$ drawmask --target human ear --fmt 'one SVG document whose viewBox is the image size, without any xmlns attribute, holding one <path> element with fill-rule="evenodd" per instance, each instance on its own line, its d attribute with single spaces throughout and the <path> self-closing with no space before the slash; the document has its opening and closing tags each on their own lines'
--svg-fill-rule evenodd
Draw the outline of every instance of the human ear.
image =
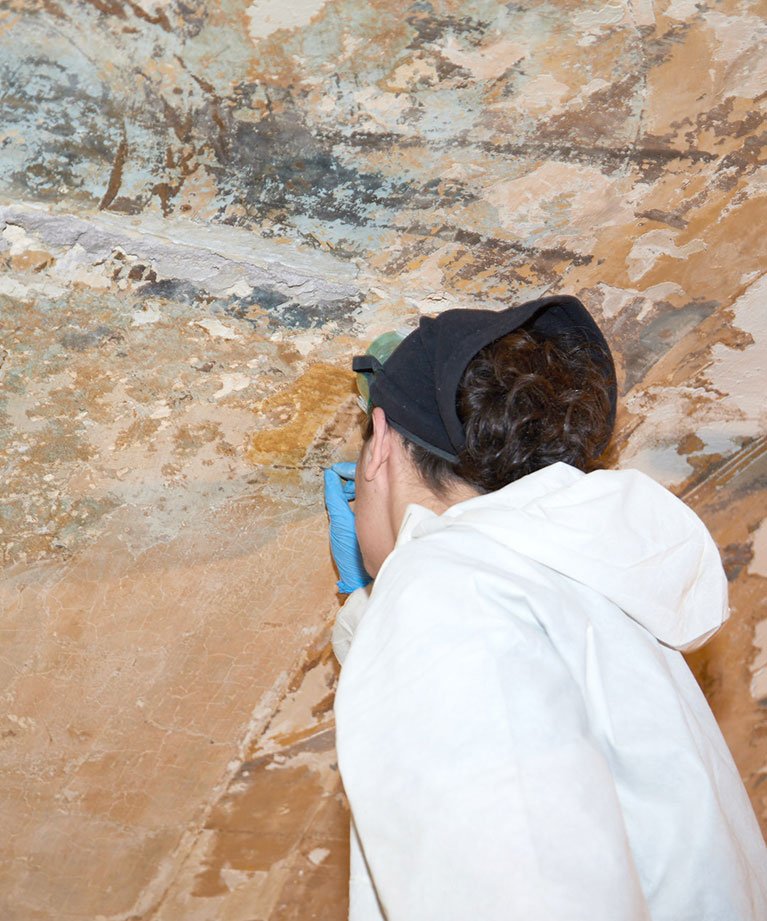
<svg viewBox="0 0 767 921">
<path fill-rule="evenodd" d="M 372 411 L 373 433 L 366 446 L 366 455 L 363 474 L 366 480 L 373 480 L 383 471 L 390 457 L 392 432 L 387 422 L 384 410 L 376 406 Z"/>
</svg>

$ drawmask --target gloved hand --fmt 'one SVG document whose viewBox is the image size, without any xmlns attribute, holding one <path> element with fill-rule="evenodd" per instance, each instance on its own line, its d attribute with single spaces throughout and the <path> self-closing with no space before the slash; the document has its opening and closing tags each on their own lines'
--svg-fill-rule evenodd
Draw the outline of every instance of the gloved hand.
<svg viewBox="0 0 767 921">
<path fill-rule="evenodd" d="M 356 534 L 354 514 L 348 504 L 355 498 L 355 464 L 349 462 L 336 464 L 324 471 L 325 502 L 330 522 L 330 535 L 331 551 L 341 579 L 337 583 L 339 593 L 349 593 L 368 584 L 372 580 L 365 570 Z"/>
</svg>

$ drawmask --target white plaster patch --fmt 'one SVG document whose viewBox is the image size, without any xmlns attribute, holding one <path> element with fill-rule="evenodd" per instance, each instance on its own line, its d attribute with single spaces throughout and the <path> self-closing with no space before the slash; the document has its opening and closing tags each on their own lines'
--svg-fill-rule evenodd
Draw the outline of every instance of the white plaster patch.
<svg viewBox="0 0 767 921">
<path fill-rule="evenodd" d="M 705 373 L 713 385 L 721 393 L 729 395 L 744 417 L 752 420 L 767 421 L 767 403 L 764 397 L 767 378 L 767 312 L 764 307 L 767 296 L 767 274 L 749 287 L 733 306 L 733 325 L 751 335 L 755 341 L 744 349 L 734 349 L 718 342 L 712 349 L 712 363 Z"/>
<path fill-rule="evenodd" d="M 2 237 L 9 246 L 9 254 L 12 256 L 21 254 L 31 249 L 39 248 L 40 244 L 38 240 L 31 236 L 20 226 L 8 223 L 2 230 Z"/>
<path fill-rule="evenodd" d="M 171 415 L 172 410 L 165 401 L 161 401 L 154 405 L 157 406 L 150 415 L 150 418 L 156 420 L 166 418 Z"/>
<path fill-rule="evenodd" d="M 661 256 L 668 256 L 678 259 L 683 259 L 692 254 L 706 249 L 706 244 L 701 240 L 693 240 L 682 246 L 677 246 L 675 240 L 676 232 L 669 229 L 655 229 L 639 237 L 635 242 L 627 258 L 627 273 L 631 281 L 636 281 L 649 272 Z"/>
<path fill-rule="evenodd" d="M 307 357 L 316 349 L 321 337 L 316 330 L 311 330 L 301 333 L 293 333 L 292 331 L 278 330 L 273 333 L 271 338 L 275 341 L 286 341 L 301 354 L 302 357 Z"/>
<path fill-rule="evenodd" d="M 233 330 L 214 318 L 208 318 L 198 321 L 194 321 L 193 325 L 195 325 L 205 330 L 212 338 L 219 338 L 227 340 L 239 340 L 241 337 Z"/>
<path fill-rule="evenodd" d="M 31 290 L 31 286 L 25 285 L 12 277 L 0 275 L 0 294 L 17 299 L 22 299 L 28 296 Z"/>
<path fill-rule="evenodd" d="M 249 386 L 251 382 L 251 378 L 245 374 L 236 372 L 234 373 L 226 373 L 221 375 L 221 387 L 213 396 L 213 400 L 220 400 L 232 393 L 243 390 Z"/>
<path fill-rule="evenodd" d="M 364 43 L 362 38 L 349 32 L 343 35 L 342 44 L 342 50 L 339 58 L 339 62 L 350 61 Z"/>
<path fill-rule="evenodd" d="M 319 113 L 325 115 L 329 115 L 335 111 L 336 107 L 336 99 L 332 96 L 323 94 L 316 103 L 316 108 Z M 253 120 L 256 121 L 260 120 L 260 117 Z"/>
<path fill-rule="evenodd" d="M 763 18 L 751 16 L 728 16 L 720 12 L 712 12 L 705 14 L 705 21 L 710 26 L 712 35 L 716 42 L 713 53 L 713 59 L 717 62 L 727 64 L 726 75 L 726 95 L 736 95 L 749 100 L 763 93 L 767 82 L 767 57 L 762 50 L 767 40 L 767 25 Z"/>
<path fill-rule="evenodd" d="M 426 315 L 438 314 L 448 309 L 462 306 L 466 306 L 454 297 L 456 296 L 437 291 L 428 294 L 419 298 L 411 294 L 410 296 L 413 307 L 421 314 Z"/>
<path fill-rule="evenodd" d="M 142 326 L 157 323 L 162 317 L 161 312 L 155 308 L 150 306 L 146 306 L 142 309 L 132 313 L 132 326 Z"/>
<path fill-rule="evenodd" d="M 763 520 L 754 534 L 752 546 L 753 550 L 753 557 L 747 568 L 747 572 L 752 575 L 762 576 L 767 578 L 767 519 Z"/>
<path fill-rule="evenodd" d="M 717 42 L 713 55 L 714 59 L 718 61 L 731 62 L 749 49 L 765 30 L 764 20 L 755 17 L 743 16 L 728 16 L 720 12 L 710 11 L 705 16 L 706 21 L 712 28 L 713 36 Z"/>
<path fill-rule="evenodd" d="M 559 81 L 550 74 L 543 73 L 527 82 L 521 92 L 513 98 L 512 103 L 514 108 L 525 114 L 536 115 L 544 112 L 550 115 L 563 110 L 562 102 L 571 92 L 570 87 Z"/>
<path fill-rule="evenodd" d="M 329 856 L 330 850 L 326 848 L 318 847 L 312 850 L 308 855 L 308 859 L 313 865 L 318 866 Z"/>
<path fill-rule="evenodd" d="M 623 310 L 635 301 L 639 294 L 635 290 L 618 288 L 602 283 L 597 286 L 602 296 L 601 308 L 604 319 L 611 319 L 623 312 Z"/>
<path fill-rule="evenodd" d="M 581 99 L 587 98 L 595 93 L 611 86 L 612 85 L 608 81 L 601 78 L 594 78 L 584 85 L 578 93 L 576 98 Z"/>
<path fill-rule="evenodd" d="M 455 36 L 451 35 L 445 44 L 439 48 L 440 53 L 450 62 L 471 72 L 477 80 L 491 80 L 500 77 L 511 67 L 527 56 L 529 50 L 522 42 L 506 39 L 500 40 L 482 48 L 469 51 L 464 49 Z"/>
<path fill-rule="evenodd" d="M 648 475 L 656 481 L 669 488 L 682 483 L 688 478 L 693 471 L 692 466 L 687 462 L 686 458 L 678 453 L 675 445 L 645 445 L 632 452 L 627 449 L 621 455 L 619 466 L 624 469 L 636 469 Z"/>
<path fill-rule="evenodd" d="M 572 17 L 573 31 L 579 35 L 577 44 L 581 46 L 587 46 L 594 43 L 602 32 L 613 26 L 623 23 L 626 18 L 626 8 L 622 0 L 611 0 L 603 6 L 596 9 L 585 9 Z"/>
<path fill-rule="evenodd" d="M 221 879 L 224 883 L 230 893 L 241 889 L 248 883 L 255 878 L 265 875 L 251 871 L 237 869 L 230 867 L 221 867 L 220 872 Z"/>
<path fill-rule="evenodd" d="M 732 348 L 718 342 L 711 348 L 712 360 L 704 372 L 708 383 L 702 387 L 656 387 L 629 396 L 625 401 L 628 411 L 643 418 L 640 425 L 635 429 L 621 455 L 620 466 L 635 466 L 653 476 L 668 487 L 682 483 L 693 470 L 685 457 L 677 452 L 679 441 L 685 434 L 696 434 L 704 444 L 699 454 L 720 454 L 725 456 L 739 449 L 745 439 L 761 434 L 767 422 L 767 404 L 764 399 L 764 382 L 767 378 L 767 317 L 763 308 L 767 295 L 767 276 L 762 276 L 733 304 L 734 326 L 750 334 L 754 341 L 743 349 Z"/>
<path fill-rule="evenodd" d="M 442 172 L 442 176 L 447 179 L 455 179 L 464 180 L 471 179 L 486 172 L 484 168 L 478 164 L 470 163 L 455 162 Z"/>
<path fill-rule="evenodd" d="M 757 650 L 757 655 L 751 666 L 752 674 L 750 689 L 752 697 L 756 700 L 767 698 L 767 619 L 758 623 L 755 628 L 753 643 Z"/>
<path fill-rule="evenodd" d="M 112 283 L 111 279 L 104 271 L 99 268 L 82 268 L 74 270 L 66 279 L 72 283 L 84 285 L 86 287 L 104 290 L 111 287 Z"/>
<path fill-rule="evenodd" d="M 248 8 L 247 13 L 249 20 L 249 33 L 254 42 L 268 36 L 281 29 L 294 29 L 308 25 L 311 21 L 325 6 L 326 0 L 272 0 L 255 0 Z"/>
<path fill-rule="evenodd" d="M 649 287 L 642 292 L 645 296 L 657 300 L 664 300 L 674 296 L 679 296 L 684 297 L 687 295 L 683 287 L 674 282 L 663 282 Z"/>
<path fill-rule="evenodd" d="M 640 26 L 651 26 L 655 24 L 655 13 L 654 0 L 627 0 L 635 25 Z"/>
<path fill-rule="evenodd" d="M 599 8 L 585 9 L 575 15 L 572 19 L 574 27 L 584 30 L 598 28 L 618 24 L 624 21 L 625 15 L 625 4 L 620 0 L 611 0 Z"/>
<path fill-rule="evenodd" d="M 695 16 L 700 12 L 697 7 L 698 0 L 671 0 L 663 15 L 678 21 L 685 21 Z"/>
<path fill-rule="evenodd" d="M 558 81 L 550 74 L 543 74 L 532 79 L 512 98 L 503 98 L 490 104 L 492 110 L 512 110 L 534 116 L 542 113 L 553 114 L 568 109 L 572 109 L 590 103 L 592 95 L 612 85 L 602 78 L 594 78 L 574 93 L 572 88 Z"/>
<path fill-rule="evenodd" d="M 111 273 L 105 268 L 100 265 L 94 264 L 93 258 L 80 243 L 76 243 L 58 259 L 52 268 L 52 273 L 59 279 L 68 283 L 78 283 L 89 287 L 103 290 L 111 287 L 112 283 Z"/>
<path fill-rule="evenodd" d="M 410 104 L 407 94 L 382 92 L 374 87 L 370 86 L 354 93 L 354 99 L 368 120 L 368 125 L 372 130 L 391 131 L 397 130 L 397 121 Z"/>
<path fill-rule="evenodd" d="M 0 294 L 19 299 L 24 299 L 34 295 L 40 295 L 55 298 L 63 297 L 67 293 L 66 289 L 54 284 L 46 282 L 36 282 L 29 285 L 25 285 L 10 276 L 4 276 L 0 275 Z"/>
<path fill-rule="evenodd" d="M 749 437 L 748 430 L 748 424 L 738 420 L 732 420 L 723 424 L 714 421 L 704 424 L 695 427 L 695 434 L 703 443 L 703 447 L 698 453 L 710 455 L 717 454 L 726 456 L 742 448 L 743 439 Z"/>
<path fill-rule="evenodd" d="M 642 299 L 642 306 L 637 315 L 637 319 L 641 321 L 652 311 L 656 304 L 674 297 L 686 298 L 686 293 L 680 285 L 672 282 L 664 282 L 649 287 L 643 291 L 629 288 L 620 288 L 601 283 L 597 287 L 602 296 L 601 308 L 604 319 L 611 319 L 620 314 L 626 308 L 638 299 Z"/>
<path fill-rule="evenodd" d="M 175 0 L 142 0 L 141 5 L 146 12 L 155 15 L 159 10 L 172 9 L 176 4 Z"/>
<path fill-rule="evenodd" d="M 229 296 L 242 297 L 248 296 L 252 291 L 252 286 L 243 278 L 241 278 L 229 287 L 224 289 L 224 293 Z"/>
<path fill-rule="evenodd" d="M 669 488 L 680 484 L 694 471 L 686 456 L 677 451 L 679 440 L 686 433 L 697 432 L 709 422 L 719 436 L 733 439 L 731 443 L 737 445 L 734 439 L 747 433 L 748 427 L 738 417 L 737 411 L 724 406 L 717 396 L 702 388 L 684 387 L 653 387 L 646 391 L 630 395 L 624 403 L 631 413 L 642 417 L 642 422 L 633 433 L 621 454 L 619 465 L 641 470 Z"/>
</svg>

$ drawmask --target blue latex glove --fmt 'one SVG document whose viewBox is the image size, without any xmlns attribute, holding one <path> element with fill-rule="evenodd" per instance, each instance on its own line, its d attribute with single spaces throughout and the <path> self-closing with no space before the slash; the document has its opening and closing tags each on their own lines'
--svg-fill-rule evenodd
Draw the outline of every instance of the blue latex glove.
<svg viewBox="0 0 767 921">
<path fill-rule="evenodd" d="M 355 497 L 355 480 L 356 464 L 350 462 L 336 464 L 324 471 L 325 502 L 330 522 L 330 535 L 331 551 L 341 579 L 337 583 L 339 593 L 349 593 L 368 584 L 372 580 L 365 570 L 355 529 L 355 518 L 349 504 Z"/>
</svg>

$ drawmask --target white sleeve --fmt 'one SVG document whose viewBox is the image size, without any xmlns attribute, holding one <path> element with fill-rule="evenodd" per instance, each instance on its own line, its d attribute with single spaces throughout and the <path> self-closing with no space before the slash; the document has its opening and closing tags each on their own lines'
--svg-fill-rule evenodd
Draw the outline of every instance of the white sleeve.
<svg viewBox="0 0 767 921">
<path fill-rule="evenodd" d="M 350 824 L 350 868 L 349 891 L 349 921 L 385 921 L 353 820 Z"/>
<path fill-rule="evenodd" d="M 331 640 L 334 652 L 339 663 L 343 664 L 350 648 L 356 630 L 364 615 L 365 609 L 369 600 L 372 583 L 365 587 L 357 589 L 348 596 L 344 604 L 339 611 L 331 635 Z"/>
<path fill-rule="evenodd" d="M 649 913 L 639 884 L 609 766 L 590 737 L 580 692 L 534 617 L 522 589 L 512 610 L 477 590 L 471 572 L 412 557 L 388 567 L 384 584 L 378 584 L 342 673 L 336 703 L 339 763 L 355 825 L 387 921 L 622 921 L 648 921 Z"/>
</svg>

